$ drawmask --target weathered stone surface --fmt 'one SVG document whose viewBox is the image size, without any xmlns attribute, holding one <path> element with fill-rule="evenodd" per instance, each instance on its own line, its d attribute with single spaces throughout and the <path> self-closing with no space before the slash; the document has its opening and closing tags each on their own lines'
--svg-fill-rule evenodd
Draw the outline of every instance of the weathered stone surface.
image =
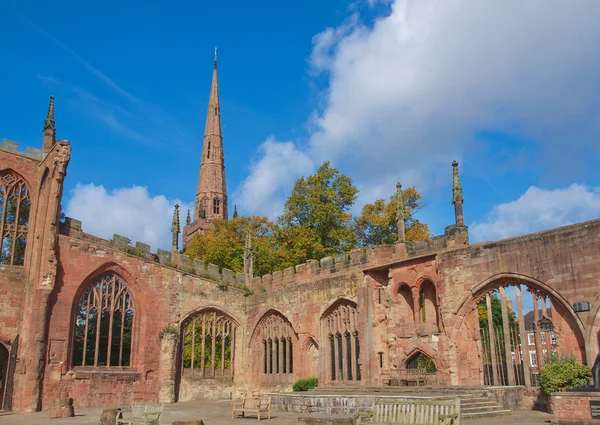
<svg viewBox="0 0 600 425">
<path fill-rule="evenodd" d="M 177 420 L 172 422 L 172 425 L 204 425 L 204 424 L 203 420 L 199 419 L 201 420 Z"/>
<path fill-rule="evenodd" d="M 119 409 L 105 409 L 101 412 L 100 421 L 100 425 L 116 425 L 117 414 L 121 413 Z"/>
</svg>

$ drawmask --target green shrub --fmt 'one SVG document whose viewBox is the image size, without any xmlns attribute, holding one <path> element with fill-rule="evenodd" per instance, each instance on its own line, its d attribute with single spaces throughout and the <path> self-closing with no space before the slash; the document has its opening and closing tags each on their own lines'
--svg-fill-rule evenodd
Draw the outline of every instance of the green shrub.
<svg viewBox="0 0 600 425">
<path fill-rule="evenodd" d="M 317 387 L 318 382 L 318 378 L 316 377 L 310 377 L 308 378 L 302 378 L 297 380 L 293 385 L 293 391 L 307 391 L 316 387 Z"/>
<path fill-rule="evenodd" d="M 541 371 L 539 381 L 541 387 L 545 394 L 550 394 L 579 386 L 588 384 L 591 376 L 591 370 L 589 366 L 580 364 L 573 358 L 563 358 L 547 364 Z"/>
</svg>

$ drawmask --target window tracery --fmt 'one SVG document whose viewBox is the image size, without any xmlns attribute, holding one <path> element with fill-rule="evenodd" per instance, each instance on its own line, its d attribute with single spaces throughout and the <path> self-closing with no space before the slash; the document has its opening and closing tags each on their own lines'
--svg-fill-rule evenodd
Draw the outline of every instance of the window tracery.
<svg viewBox="0 0 600 425">
<path fill-rule="evenodd" d="M 15 173 L 9 171 L 0 174 L 0 264 L 22 266 L 24 261 L 28 230 L 31 204 L 30 197 L 25 181 Z"/>
<path fill-rule="evenodd" d="M 293 374 L 293 352 L 295 333 L 289 321 L 279 314 L 272 312 L 263 318 L 257 327 L 258 335 L 255 337 L 257 341 L 262 341 L 263 369 L 264 375 L 281 374 Z"/>
<path fill-rule="evenodd" d="M 83 292 L 77 305 L 75 322 L 73 356 L 73 366 L 93 366 L 122 367 L 131 365 L 134 312 L 134 305 L 133 298 L 125 281 L 114 272 L 108 272 L 99 277 L 89 284 Z"/>
<path fill-rule="evenodd" d="M 217 198 L 213 198 L 213 214 L 219 214 L 220 212 L 220 200 Z"/>
<path fill-rule="evenodd" d="M 217 310 L 203 310 L 186 321 L 183 326 L 183 353 L 182 358 L 184 375 L 200 377 L 233 376 L 233 369 L 235 345 L 235 334 L 237 327 L 232 318 Z"/>
<path fill-rule="evenodd" d="M 328 345 L 330 370 L 330 379 L 342 381 L 361 380 L 361 373 L 358 361 L 360 353 L 360 348 L 358 328 L 358 313 L 356 304 L 347 300 L 340 300 L 322 319 L 322 325 L 329 341 Z"/>
</svg>

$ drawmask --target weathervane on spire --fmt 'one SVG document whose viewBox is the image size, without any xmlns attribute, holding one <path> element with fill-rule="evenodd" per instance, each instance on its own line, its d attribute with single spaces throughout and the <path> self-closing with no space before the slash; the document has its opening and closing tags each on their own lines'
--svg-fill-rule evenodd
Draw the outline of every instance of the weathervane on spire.
<svg viewBox="0 0 600 425">
<path fill-rule="evenodd" d="M 214 49 L 214 61 L 216 65 L 217 62 L 217 55 L 218 49 L 216 46 Z"/>
</svg>

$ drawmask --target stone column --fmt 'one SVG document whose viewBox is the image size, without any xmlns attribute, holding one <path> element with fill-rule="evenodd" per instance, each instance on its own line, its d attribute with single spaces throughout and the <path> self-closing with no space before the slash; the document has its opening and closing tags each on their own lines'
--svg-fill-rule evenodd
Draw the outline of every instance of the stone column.
<svg viewBox="0 0 600 425">
<path fill-rule="evenodd" d="M 503 286 L 500 286 L 499 291 L 500 291 L 501 305 L 504 339 L 505 355 L 507 366 L 508 377 L 508 381 L 509 385 L 515 385 L 515 379 L 514 368 L 511 353 L 511 344 L 509 323 L 507 303 L 505 289 Z M 517 354 L 515 349 L 515 358 Z"/>
<path fill-rule="evenodd" d="M 498 375 L 497 364 L 496 350 L 495 341 L 495 333 L 493 321 L 493 316 L 492 312 L 491 299 L 489 293 L 485 295 L 486 299 L 487 315 L 488 321 L 489 339 L 491 362 L 492 362 L 493 384 L 498 385 L 500 384 Z"/>
<path fill-rule="evenodd" d="M 531 386 L 530 361 L 530 357 L 528 343 L 528 339 L 525 327 L 524 321 L 524 317 L 522 305 L 522 298 L 521 289 L 519 283 L 515 287 L 516 296 L 517 300 L 517 310 L 519 325 L 520 337 L 521 341 L 520 348 L 522 352 L 523 360 L 524 380 L 525 386 Z"/>
<path fill-rule="evenodd" d="M 538 373 L 544 365 L 544 361 L 543 348 L 541 341 L 541 336 L 538 322 L 540 318 L 539 313 L 538 303 L 539 295 L 533 291 L 532 293 L 534 312 L 534 336 L 535 340 L 536 352 L 537 363 Z"/>
<path fill-rule="evenodd" d="M 166 333 L 162 336 L 161 343 L 161 348 L 159 360 L 159 394 L 158 401 L 161 403 L 174 403 L 176 398 L 175 391 L 176 365 L 178 342 L 178 335 L 171 333 Z"/>
</svg>

